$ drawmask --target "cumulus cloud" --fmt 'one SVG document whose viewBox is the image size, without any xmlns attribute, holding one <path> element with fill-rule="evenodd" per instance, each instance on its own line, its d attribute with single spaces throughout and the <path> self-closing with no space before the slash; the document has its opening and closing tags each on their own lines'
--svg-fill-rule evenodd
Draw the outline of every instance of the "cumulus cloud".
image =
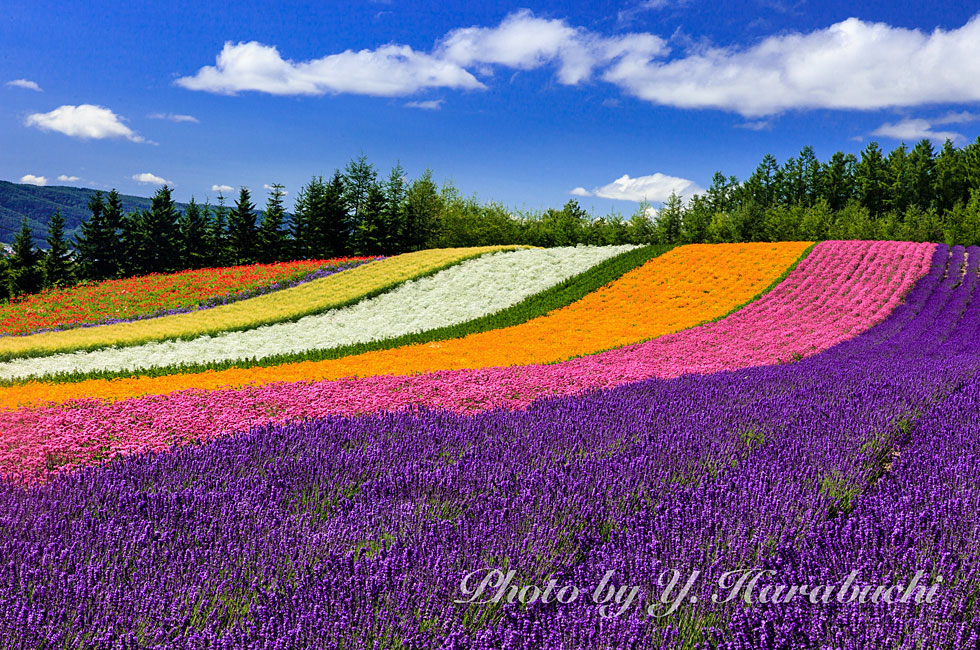
<svg viewBox="0 0 980 650">
<path fill-rule="evenodd" d="M 587 197 L 592 196 L 592 193 L 587 190 L 582 186 L 571 189 L 568 193 L 575 196 L 583 197 Z"/>
<path fill-rule="evenodd" d="M 161 177 L 149 172 L 145 172 L 133 175 L 132 179 L 140 184 L 161 185 L 165 185 L 174 186 L 171 182 Z"/>
<path fill-rule="evenodd" d="M 444 101 L 443 99 L 436 99 L 438 100 L 416 101 L 406 102 L 404 106 L 412 108 L 416 108 L 426 110 L 439 110 Z"/>
<path fill-rule="evenodd" d="M 61 174 L 56 179 L 62 182 L 76 182 L 81 180 L 79 176 Z"/>
<path fill-rule="evenodd" d="M 589 79 L 596 67 L 616 59 L 646 59 L 666 52 L 666 42 L 659 37 L 649 34 L 628 34 L 612 37 L 605 37 L 581 28 L 571 26 L 564 19 L 546 19 L 537 17 L 530 11 L 525 9 L 510 14 L 496 27 L 471 27 L 453 30 L 441 40 L 436 49 L 437 56 L 465 66 L 499 65 L 520 70 L 528 70 L 551 64 L 558 65 L 558 81 L 573 86 Z"/>
<path fill-rule="evenodd" d="M 427 52 L 392 43 L 372 49 L 350 50 L 306 61 L 284 60 L 276 47 L 258 42 L 225 43 L 213 66 L 202 67 L 194 75 L 182 77 L 175 82 L 188 89 L 230 94 L 248 90 L 280 95 L 315 95 L 343 93 L 383 96 L 405 96 L 428 89 L 486 89 L 477 75 L 492 77 L 496 69 L 527 70 L 553 66 L 559 84 L 578 85 L 597 79 L 613 84 L 625 93 L 655 104 L 684 108 L 712 108 L 741 114 L 750 128 L 762 118 L 797 109 L 831 109 L 868 110 L 945 103 L 976 103 L 980 97 L 980 14 L 958 28 L 928 32 L 851 18 L 818 30 L 772 35 L 752 45 L 719 47 L 694 41 L 673 52 L 662 37 L 649 33 L 604 34 L 571 24 L 563 18 L 542 18 L 525 9 L 508 14 L 497 26 L 471 26 L 450 30 Z M 651 0 L 632 5 L 632 11 L 656 10 L 683 4 L 683 0 Z"/>
<path fill-rule="evenodd" d="M 925 139 L 940 142 L 944 142 L 948 139 L 954 142 L 961 142 L 967 139 L 963 134 L 953 131 L 935 130 L 937 126 L 968 123 L 980 121 L 980 114 L 964 112 L 951 112 L 939 117 L 931 118 L 908 118 L 892 123 L 886 123 L 877 128 L 871 135 L 890 138 L 910 142 Z"/>
<path fill-rule="evenodd" d="M 164 113 L 153 113 L 148 115 L 148 118 L 155 119 L 166 120 L 179 123 L 185 122 L 188 123 L 199 123 L 199 120 L 193 116 L 184 114 Z"/>
<path fill-rule="evenodd" d="M 623 200 L 638 202 L 642 201 L 665 202 L 673 192 L 686 199 L 704 190 L 693 181 L 683 178 L 666 175 L 659 172 L 655 174 L 633 178 L 625 174 L 611 183 L 594 189 L 590 193 L 581 187 L 575 188 L 571 193 L 581 196 L 593 195 L 600 198 Z"/>
<path fill-rule="evenodd" d="M 409 46 L 390 44 L 372 50 L 366 49 L 356 52 L 349 50 L 309 61 L 297 62 L 283 59 L 276 47 L 253 41 L 236 43 L 226 42 L 214 65 L 202 67 L 195 75 L 178 78 L 176 83 L 184 88 L 231 95 L 243 91 L 256 91 L 279 95 L 320 95 L 328 93 L 349 93 L 382 96 L 403 96 L 428 88 L 450 88 L 475 89 L 485 87 L 473 75 L 456 64 L 413 49 Z"/>
<path fill-rule="evenodd" d="M 749 48 L 705 47 L 669 61 L 637 60 L 617 62 L 604 72 L 603 78 L 632 94 L 653 103 L 686 108 L 714 108 L 737 112 L 747 117 L 761 117 L 799 108 L 873 109 L 943 102 L 980 102 L 980 86 L 974 82 L 980 75 L 980 14 L 960 28 L 929 33 L 851 18 L 807 34 L 796 33 L 772 36 Z"/>
<path fill-rule="evenodd" d="M 26 174 L 20 178 L 20 183 L 29 184 L 39 186 L 45 186 L 47 183 L 47 178 L 44 176 L 38 176 L 31 174 Z"/>
<path fill-rule="evenodd" d="M 69 136 L 87 139 L 124 138 L 134 142 L 147 142 L 144 138 L 133 131 L 123 123 L 122 118 L 109 109 L 101 106 L 86 104 L 76 106 L 63 105 L 47 113 L 35 113 L 28 116 L 25 121 L 25 125 L 47 131 L 55 131 Z"/>
<path fill-rule="evenodd" d="M 38 92 L 43 92 L 39 85 L 35 81 L 24 79 L 15 79 L 5 83 L 6 86 L 32 90 Z"/>
<path fill-rule="evenodd" d="M 223 184 L 215 184 L 211 186 L 211 190 L 217 192 L 230 192 L 235 189 L 231 186 Z"/>
</svg>

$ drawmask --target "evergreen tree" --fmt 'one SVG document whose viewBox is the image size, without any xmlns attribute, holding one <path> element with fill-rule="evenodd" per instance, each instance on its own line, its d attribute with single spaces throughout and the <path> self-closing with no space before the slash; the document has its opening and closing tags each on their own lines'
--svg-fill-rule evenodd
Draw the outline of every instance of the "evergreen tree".
<svg viewBox="0 0 980 650">
<path fill-rule="evenodd" d="M 120 277 L 126 262 L 125 253 L 121 244 L 121 229 L 124 216 L 121 199 L 116 189 L 112 189 L 106 197 L 104 204 L 103 215 L 109 250 L 108 258 L 110 267 L 114 269 L 112 277 Z"/>
<path fill-rule="evenodd" d="M 888 209 L 902 215 L 908 207 L 915 201 L 915 186 L 911 166 L 908 159 L 908 151 L 907 146 L 903 143 L 891 151 L 887 159 L 888 172 L 888 189 L 885 204 Z"/>
<path fill-rule="evenodd" d="M 315 225 L 319 247 L 319 254 L 324 257 L 333 257 L 347 255 L 351 249 L 351 224 L 348 214 L 348 208 L 345 202 L 345 184 L 344 177 L 337 169 L 329 183 L 325 186 L 323 196 L 323 208 L 319 213 L 319 218 Z"/>
<path fill-rule="evenodd" d="M 272 184 L 265 211 L 265 215 L 258 229 L 257 237 L 259 246 L 258 253 L 258 260 L 264 263 L 268 263 L 285 260 L 287 256 L 287 234 L 283 229 L 285 218 L 285 211 L 283 198 L 285 194 L 282 184 Z"/>
<path fill-rule="evenodd" d="M 212 217 L 209 221 L 208 235 L 211 251 L 209 266 L 220 267 L 229 265 L 231 257 L 228 230 L 228 211 L 223 194 L 219 193 L 218 198 L 218 205 L 214 207 Z"/>
<path fill-rule="evenodd" d="M 748 197 L 767 208 L 775 206 L 777 196 L 776 189 L 778 166 L 776 158 L 770 154 L 766 154 L 754 173 L 746 182 Z"/>
<path fill-rule="evenodd" d="M 88 206 L 93 215 L 81 224 L 81 232 L 75 243 L 81 275 L 85 280 L 100 281 L 117 277 L 120 271 L 119 265 L 120 241 L 113 224 L 109 223 L 110 215 L 106 215 L 106 205 L 102 193 L 97 191 L 91 198 Z"/>
<path fill-rule="evenodd" d="M 934 183 L 935 207 L 942 213 L 949 212 L 958 202 L 964 202 L 968 192 L 968 188 L 962 151 L 954 147 L 951 141 L 947 139 L 935 162 Z"/>
<path fill-rule="evenodd" d="M 41 264 L 41 252 L 34 246 L 32 232 L 25 217 L 22 221 L 21 229 L 15 237 L 12 247 L 13 251 L 9 261 L 8 290 L 11 297 L 15 297 L 39 292 L 43 286 L 43 274 Z"/>
<path fill-rule="evenodd" d="M 430 239 L 434 236 L 437 224 L 441 216 L 442 202 L 432 179 L 432 171 L 426 168 L 421 177 L 412 182 L 407 191 L 404 215 L 405 230 L 403 235 L 406 250 L 415 251 L 425 248 Z"/>
<path fill-rule="evenodd" d="M 231 257 L 231 264 L 238 265 L 254 263 L 256 258 L 257 236 L 255 205 L 251 202 L 250 191 L 246 188 L 241 186 L 238 200 L 228 216 L 228 240 Z"/>
<path fill-rule="evenodd" d="M 0 251 L 0 301 L 6 301 L 10 299 L 9 287 L 10 267 L 10 261 L 5 251 Z"/>
<path fill-rule="evenodd" d="M 145 273 L 166 273 L 180 268 L 177 217 L 177 209 L 172 197 L 172 189 L 165 184 L 152 197 L 150 210 L 141 213 L 136 232 L 143 255 L 141 271 Z"/>
<path fill-rule="evenodd" d="M 681 240 L 681 230 L 684 218 L 682 201 L 676 192 L 672 192 L 668 199 L 663 205 L 658 215 L 656 223 L 656 237 L 658 242 L 668 244 L 679 243 Z"/>
<path fill-rule="evenodd" d="M 922 139 L 915 146 L 909 154 L 909 170 L 911 175 L 912 197 L 912 202 L 923 208 L 936 207 L 935 184 L 935 153 L 931 142 L 927 139 Z"/>
<path fill-rule="evenodd" d="M 349 162 L 344 171 L 344 202 L 348 209 L 355 235 L 359 230 L 368 202 L 370 190 L 377 182 L 377 173 L 374 167 L 368 162 L 366 156 L 362 155 L 356 159 Z"/>
<path fill-rule="evenodd" d="M 331 257 L 324 254 L 324 232 L 323 223 L 326 219 L 325 211 L 327 187 L 324 183 L 322 177 L 313 177 L 309 183 L 301 188 L 295 203 L 294 215 L 290 227 L 292 254 L 297 259 L 309 259 L 319 257 Z"/>
<path fill-rule="evenodd" d="M 862 205 L 868 210 L 872 217 L 876 217 L 885 211 L 888 188 L 888 178 L 886 161 L 879 146 L 876 142 L 870 142 L 862 152 L 861 157 L 855 168 L 855 179 L 858 197 Z"/>
<path fill-rule="evenodd" d="M 382 218 L 384 225 L 384 234 L 382 248 L 384 254 L 389 255 L 405 251 L 405 210 L 406 190 L 404 170 L 398 162 L 392 170 L 384 186 L 384 206 Z"/>
<path fill-rule="evenodd" d="M 145 247 L 141 234 L 141 225 L 145 219 L 142 211 L 134 210 L 122 218 L 120 226 L 120 243 L 121 257 L 120 276 L 127 276 L 138 275 L 144 273 Z"/>
<path fill-rule="evenodd" d="M 357 222 L 357 229 L 355 233 L 355 248 L 358 254 L 365 255 L 377 255 L 385 252 L 385 245 L 388 238 L 386 230 L 385 215 L 385 197 L 382 187 L 374 182 L 368 189 L 367 198 L 361 210 L 361 215 Z"/>
<path fill-rule="evenodd" d="M 714 214 L 706 197 L 702 194 L 697 194 L 691 198 L 684 212 L 682 226 L 682 240 L 686 243 L 704 243 L 708 241 L 708 231 Z M 775 170 L 773 170 L 771 178 L 769 191 L 773 192 L 771 200 L 775 200 L 774 186 Z M 765 184 L 760 181 L 760 186 L 765 188 Z M 775 158 L 770 157 L 775 166 Z"/>
<path fill-rule="evenodd" d="M 56 211 L 49 221 L 46 239 L 49 248 L 44 258 L 44 273 L 46 285 L 50 287 L 63 287 L 72 285 L 74 281 L 74 272 L 71 252 L 65 237 L 65 219 L 61 216 L 60 211 Z"/>
<path fill-rule="evenodd" d="M 184 212 L 178 218 L 178 228 L 180 244 L 180 267 L 186 269 L 196 269 L 208 267 L 211 254 L 209 249 L 207 216 L 201 208 L 192 197 Z"/>
<path fill-rule="evenodd" d="M 854 169 L 857 161 L 855 156 L 838 151 L 833 154 L 830 161 L 823 167 L 821 196 L 826 199 L 829 208 L 833 211 L 837 211 L 841 209 L 855 197 L 855 191 Z"/>
<path fill-rule="evenodd" d="M 799 166 L 801 181 L 801 189 L 798 204 L 806 206 L 813 205 L 819 197 L 820 190 L 822 186 L 822 169 L 812 146 L 806 146 L 801 150 L 799 158 Z"/>
</svg>

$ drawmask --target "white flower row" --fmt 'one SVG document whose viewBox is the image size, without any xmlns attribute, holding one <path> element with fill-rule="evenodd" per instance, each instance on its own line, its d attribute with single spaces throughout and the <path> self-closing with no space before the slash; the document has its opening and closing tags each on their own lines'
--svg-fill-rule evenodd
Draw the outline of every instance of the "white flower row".
<svg viewBox="0 0 980 650">
<path fill-rule="evenodd" d="M 381 340 L 461 323 L 502 310 L 633 247 L 629 246 L 579 246 L 547 249 L 524 249 L 481 256 L 454 266 L 433 275 L 408 282 L 392 291 L 344 308 L 302 318 L 297 321 L 181 341 L 153 342 L 135 346 L 66 353 L 36 358 L 16 359 L 0 364 L 0 379 L 22 379 L 66 372 L 141 370 L 172 365 L 258 358 Z"/>
</svg>

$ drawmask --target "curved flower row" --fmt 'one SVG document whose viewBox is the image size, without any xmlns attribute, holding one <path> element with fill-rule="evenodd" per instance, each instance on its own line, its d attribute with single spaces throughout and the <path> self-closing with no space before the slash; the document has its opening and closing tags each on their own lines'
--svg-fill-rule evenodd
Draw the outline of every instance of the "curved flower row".
<svg viewBox="0 0 980 650">
<path fill-rule="evenodd" d="M 964 250 L 940 248 L 932 256 L 936 263 L 889 318 L 861 335 L 798 363 L 642 382 L 576 397 L 541 400 L 525 411 L 494 410 L 469 417 L 431 410 L 356 418 L 333 418 L 263 427 L 241 435 L 94 468 L 30 490 L 0 485 L 0 646 L 20 650 L 44 645 L 167 648 L 237 647 L 447 648 L 533 650 L 540 648 L 717 648 L 729 650 L 976 648 L 978 639 L 976 600 L 980 584 L 980 446 L 977 435 L 980 394 L 980 295 L 977 272 L 980 249 L 970 248 L 964 275 Z M 935 598 L 860 604 L 827 598 L 769 590 L 777 605 L 758 602 L 762 585 L 842 585 L 853 570 L 853 587 L 905 585 L 920 570 L 923 588 L 939 585 Z M 491 568 L 515 571 L 513 585 L 534 603 L 497 606 L 462 590 L 464 575 Z M 726 571 L 766 568 L 750 605 L 719 582 Z M 550 579 L 581 591 L 579 598 L 545 599 L 540 592 Z M 604 580 L 609 599 L 620 587 L 618 604 L 601 612 L 591 596 Z M 681 581 L 666 593 L 672 569 Z M 622 602 L 634 585 L 635 601 Z"/>
<path fill-rule="evenodd" d="M 693 245 L 676 248 L 653 259 L 576 302 L 525 323 L 448 340 L 364 353 L 336 359 L 163 376 L 81 381 L 64 385 L 32 381 L 0 389 L 0 408 L 89 397 L 114 400 L 143 395 L 168 393 L 190 388 L 211 389 L 230 386 L 259 385 L 285 381 L 306 381 L 382 375 L 404 375 L 451 370 L 556 362 L 672 333 L 727 314 L 769 286 L 810 246 L 806 243 Z"/>
<path fill-rule="evenodd" d="M 580 246 L 560 248 L 506 251 L 473 259 L 430 276 L 408 281 L 393 291 L 357 303 L 349 307 L 308 316 L 293 322 L 278 323 L 257 328 L 184 340 L 153 342 L 141 345 L 0 362 L 0 379 L 14 379 L 77 372 L 138 370 L 172 365 L 242 360 L 325 349 L 386 339 L 462 323 L 501 310 L 586 270 L 605 260 L 636 247 L 630 246 Z"/>
<path fill-rule="evenodd" d="M 498 407 L 523 408 L 539 397 L 575 395 L 591 389 L 612 387 L 653 377 L 667 378 L 685 374 L 777 363 L 793 356 L 812 354 L 867 329 L 886 317 L 917 280 L 929 270 L 937 249 L 934 244 L 828 242 L 820 245 L 767 297 L 717 322 L 637 345 L 554 364 L 447 371 L 411 376 L 382 376 L 334 381 L 274 383 L 268 385 L 210 391 L 189 390 L 106 403 L 96 399 L 80 399 L 59 407 L 33 408 L 0 413 L 0 429 L 7 431 L 7 451 L 0 449 L 0 472 L 28 468 L 32 471 L 63 464 L 85 464 L 102 457 L 148 449 L 162 450 L 181 439 L 207 439 L 260 424 L 336 414 L 351 415 L 424 405 L 466 412 Z M 959 273 L 963 256 L 960 248 L 959 259 L 952 262 Z M 946 266 L 946 255 L 940 255 L 934 263 Z M 775 321 L 766 316 L 778 312 L 780 320 Z M 698 338 L 707 342 L 701 350 L 697 345 Z M 796 338 L 788 341 L 785 332 L 792 332 Z"/>
<path fill-rule="evenodd" d="M 410 279 L 434 272 L 465 260 L 491 252 L 517 248 L 513 246 L 480 247 L 426 250 L 395 256 L 351 269 L 343 274 L 326 277 L 276 292 L 205 310 L 164 316 L 145 321 L 116 323 L 92 327 L 0 338 L 0 357 L 7 359 L 44 356 L 64 352 L 136 345 L 150 341 L 193 337 L 238 329 L 247 329 L 267 324 L 286 321 L 340 306 L 389 289 Z"/>
<path fill-rule="evenodd" d="M 62 289 L 48 290 L 0 307 L 0 335 L 20 335 L 142 319 L 214 306 L 321 277 L 322 273 L 376 259 L 371 257 L 342 257 L 322 260 L 306 260 L 190 270 L 172 274 L 154 274 Z"/>
</svg>

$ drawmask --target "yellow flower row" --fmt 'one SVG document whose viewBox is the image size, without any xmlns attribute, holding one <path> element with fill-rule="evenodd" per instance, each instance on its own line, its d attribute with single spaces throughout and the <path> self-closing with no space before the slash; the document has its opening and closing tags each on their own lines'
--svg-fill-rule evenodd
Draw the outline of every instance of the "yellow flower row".
<svg viewBox="0 0 980 650">
<path fill-rule="evenodd" d="M 288 320 L 339 306 L 390 286 L 482 254 L 515 247 L 490 246 L 469 248 L 437 249 L 405 254 L 370 263 L 288 289 L 209 309 L 139 321 L 120 323 L 88 328 L 49 332 L 26 336 L 0 338 L 0 357 L 34 356 L 65 351 L 94 349 L 116 345 L 134 345 L 151 341 L 193 337 L 238 329 L 246 329 Z"/>
<path fill-rule="evenodd" d="M 67 384 L 29 383 L 0 390 L 0 407 L 9 408 L 31 403 L 60 402 L 79 397 L 95 397 L 109 401 L 148 394 L 163 394 L 188 388 L 209 389 L 285 381 L 327 380 L 388 374 L 401 375 L 441 370 L 548 363 L 658 337 L 722 316 L 764 290 L 798 258 L 810 244 L 792 242 L 740 244 L 694 245 L 680 247 L 654 259 L 573 304 L 519 325 L 444 341 L 366 353 L 333 360 L 302 362 L 262 368 L 236 369 L 170 376 L 92 380 Z"/>
</svg>

